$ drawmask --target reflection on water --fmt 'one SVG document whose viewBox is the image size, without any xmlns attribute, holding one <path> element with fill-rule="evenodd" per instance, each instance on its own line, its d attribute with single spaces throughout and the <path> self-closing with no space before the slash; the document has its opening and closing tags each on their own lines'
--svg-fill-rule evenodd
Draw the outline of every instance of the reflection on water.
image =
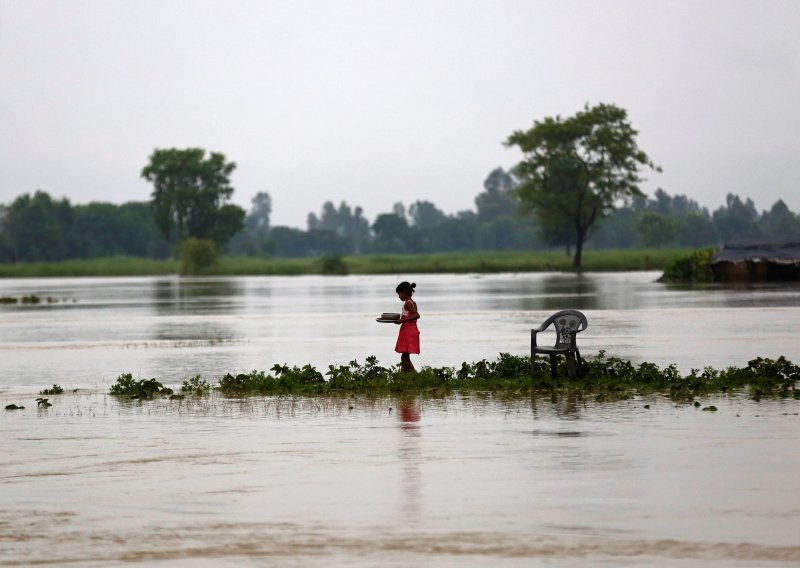
<svg viewBox="0 0 800 568">
<path fill-rule="evenodd" d="M 419 521 L 420 513 L 420 490 L 422 483 L 420 467 L 423 459 L 420 444 L 421 431 L 419 422 L 421 417 L 420 401 L 415 399 L 400 399 L 398 403 L 398 410 L 397 415 L 402 436 L 400 441 L 399 452 L 399 459 L 402 469 L 403 499 L 403 510 L 406 522 L 411 526 Z"/>
<path fill-rule="evenodd" d="M 152 289 L 153 293 L 153 305 L 158 313 L 163 315 L 184 314 L 212 314 L 219 313 L 234 314 L 243 310 L 241 299 L 244 295 L 244 287 L 242 281 L 229 278 L 210 278 L 202 279 L 174 278 L 160 278 L 155 281 Z"/>
<path fill-rule="evenodd" d="M 548 399 L 496 400 L 490 397 L 453 397 L 437 399 L 313 399 L 270 397 L 226 398 L 216 395 L 180 400 L 118 401 L 106 395 L 77 393 L 54 397 L 51 410 L 0 414 L 4 452 L 0 453 L 0 565 L 105 565 L 132 562 L 211 566 L 245 563 L 378 566 L 507 564 L 702 566 L 795 566 L 800 560 L 796 526 L 800 515 L 800 488 L 795 481 L 800 465 L 799 401 L 752 401 L 731 396 L 708 399 L 721 410 L 714 414 L 658 397 L 604 404 Z"/>
</svg>

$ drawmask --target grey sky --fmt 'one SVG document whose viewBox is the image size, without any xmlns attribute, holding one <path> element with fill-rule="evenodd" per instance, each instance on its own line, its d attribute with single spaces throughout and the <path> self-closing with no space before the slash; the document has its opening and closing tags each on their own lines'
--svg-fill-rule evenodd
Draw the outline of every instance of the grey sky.
<svg viewBox="0 0 800 568">
<path fill-rule="evenodd" d="M 268 191 L 273 197 L 273 223 L 305 226 L 306 215 L 328 199 L 363 206 L 369 219 L 398 201 L 430 200 L 448 212 L 471 208 L 487 174 L 496 166 L 513 167 L 521 154 L 501 144 L 510 133 L 548 115 L 572 115 L 586 103 L 609 102 L 627 108 L 641 146 L 665 171 L 649 174 L 643 189 L 685 194 L 714 210 L 729 192 L 751 197 L 762 210 L 781 198 L 795 211 L 800 211 L 800 187 L 796 170 L 800 143 L 800 1 L 653 1 L 516 1 L 504 0 L 402 1 L 80 1 L 0 0 L 0 202 L 7 203 L 20 193 L 41 189 L 74 202 L 148 200 L 151 187 L 138 176 L 153 148 L 197 146 L 221 152 L 236 163 L 234 201 L 247 208 L 256 191 Z"/>
</svg>

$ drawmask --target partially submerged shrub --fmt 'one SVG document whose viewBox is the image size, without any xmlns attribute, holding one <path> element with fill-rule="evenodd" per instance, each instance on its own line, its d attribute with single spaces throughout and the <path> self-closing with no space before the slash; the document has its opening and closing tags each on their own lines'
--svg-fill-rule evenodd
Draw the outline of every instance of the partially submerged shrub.
<svg viewBox="0 0 800 568">
<path fill-rule="evenodd" d="M 218 252 L 216 244 L 212 240 L 189 237 L 180 242 L 178 249 L 178 255 L 181 262 L 181 274 L 188 275 L 200 274 L 206 272 L 218 262 Z"/>
<path fill-rule="evenodd" d="M 60 385 L 56 384 L 53 384 L 52 388 L 48 389 L 45 389 L 39 392 L 39 394 L 44 395 L 52 395 L 63 394 L 63 389 Z"/>
<path fill-rule="evenodd" d="M 198 374 L 191 378 L 183 381 L 181 388 L 181 391 L 185 393 L 191 393 L 197 395 L 202 395 L 208 393 L 213 387 L 208 381 L 204 379 Z"/>
<path fill-rule="evenodd" d="M 668 264 L 659 280 L 662 282 L 694 282 L 705 283 L 713 281 L 713 274 L 710 263 L 714 250 L 712 249 L 701 249 L 687 256 L 677 258 Z"/>
<path fill-rule="evenodd" d="M 285 365 L 275 365 L 271 370 L 274 374 L 267 374 L 262 371 L 253 371 L 248 374 L 241 373 L 236 375 L 227 374 L 219 380 L 219 390 L 225 394 L 263 394 L 267 395 L 288 394 L 303 394 L 307 395 L 320 394 L 324 392 L 325 381 L 321 373 L 309 364 L 303 367 L 289 367 Z"/>
<path fill-rule="evenodd" d="M 130 373 L 120 374 L 115 384 L 111 386 L 110 395 L 130 396 L 131 398 L 150 399 L 157 395 L 169 395 L 173 393 L 172 389 L 167 388 L 161 383 L 154 378 L 134 380 Z"/>
</svg>

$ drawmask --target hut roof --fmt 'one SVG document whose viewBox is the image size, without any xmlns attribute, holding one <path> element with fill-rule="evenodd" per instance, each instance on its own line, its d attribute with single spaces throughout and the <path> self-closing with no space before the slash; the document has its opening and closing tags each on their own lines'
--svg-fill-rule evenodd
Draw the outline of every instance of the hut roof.
<svg viewBox="0 0 800 568">
<path fill-rule="evenodd" d="M 711 264 L 723 262 L 768 262 L 776 264 L 789 264 L 800 265 L 800 236 L 793 237 L 767 238 L 745 238 L 733 240 L 724 244 L 711 258 Z"/>
</svg>

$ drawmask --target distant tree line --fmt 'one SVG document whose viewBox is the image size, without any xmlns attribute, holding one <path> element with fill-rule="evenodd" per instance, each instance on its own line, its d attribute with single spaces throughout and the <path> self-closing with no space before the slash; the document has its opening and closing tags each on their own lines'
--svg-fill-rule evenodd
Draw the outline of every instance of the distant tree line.
<svg viewBox="0 0 800 568">
<path fill-rule="evenodd" d="M 308 213 L 306 229 L 271 225 L 272 198 L 264 191 L 254 197 L 249 212 L 229 202 L 234 190 L 229 177 L 237 166 L 222 154 L 197 148 L 155 149 L 140 175 L 154 186 L 150 201 L 121 204 L 95 203 L 74 206 L 65 198 L 57 200 L 42 191 L 18 196 L 13 202 L 0 206 L 0 262 L 49 261 L 122 255 L 157 258 L 178 255 L 187 266 L 207 266 L 214 263 L 219 252 L 233 255 L 291 257 L 377 253 L 421 253 L 467 251 L 517 251 L 562 248 L 573 256 L 573 268 L 579 269 L 584 246 L 594 248 L 658 247 L 672 245 L 692 247 L 716 246 L 734 237 L 800 235 L 800 218 L 780 199 L 767 211 L 758 212 L 752 201 L 729 193 L 724 204 L 712 213 L 684 195 L 671 196 L 659 188 L 650 199 L 639 189 L 641 170 L 661 171 L 638 146 L 625 109 L 603 102 L 568 117 L 549 117 L 535 121 L 531 129 L 514 131 L 504 143 L 522 150 L 523 160 L 508 172 L 499 167 L 489 173 L 471 209 L 448 215 L 427 199 L 407 204 L 397 203 L 370 222 L 360 206 L 326 201 L 319 212 Z"/>
<path fill-rule="evenodd" d="M 520 215 L 514 175 L 498 167 L 488 175 L 482 192 L 475 197 L 475 208 L 448 215 L 429 201 L 416 201 L 410 204 L 397 203 L 370 222 L 357 205 L 324 203 L 318 213 L 309 213 L 306 229 L 270 225 L 272 201 L 267 192 L 257 193 L 243 221 L 243 227 L 226 242 L 223 251 L 229 255 L 299 257 L 329 254 L 418 253 L 480 250 L 517 251 L 562 248 L 568 253 L 572 241 L 549 232 L 530 214 Z M 120 255 L 166 259 L 174 254 L 174 245 L 155 223 L 152 202 L 131 202 L 120 205 L 96 202 L 74 206 L 65 198 L 57 200 L 39 190 L 33 194 L 22 194 L 10 203 L 0 206 L 0 262 L 47 261 Z M 734 237 L 800 235 L 800 218 L 780 199 L 768 210 L 758 212 L 752 200 L 729 194 L 724 205 L 711 212 L 684 195 L 671 196 L 659 188 L 652 197 L 637 196 L 611 213 L 588 238 L 587 247 L 596 249 L 677 246 L 697 247 L 716 246 Z"/>
<path fill-rule="evenodd" d="M 74 206 L 65 198 L 56 201 L 47 192 L 37 191 L 32 195 L 23 193 L 8 205 L 0 205 L 0 262 L 15 262 L 54 261 L 77 258 L 88 258 L 121 255 L 154 258 L 165 258 L 171 255 L 171 247 L 154 223 L 150 202 L 131 202 L 120 205 L 98 202 Z"/>
</svg>

